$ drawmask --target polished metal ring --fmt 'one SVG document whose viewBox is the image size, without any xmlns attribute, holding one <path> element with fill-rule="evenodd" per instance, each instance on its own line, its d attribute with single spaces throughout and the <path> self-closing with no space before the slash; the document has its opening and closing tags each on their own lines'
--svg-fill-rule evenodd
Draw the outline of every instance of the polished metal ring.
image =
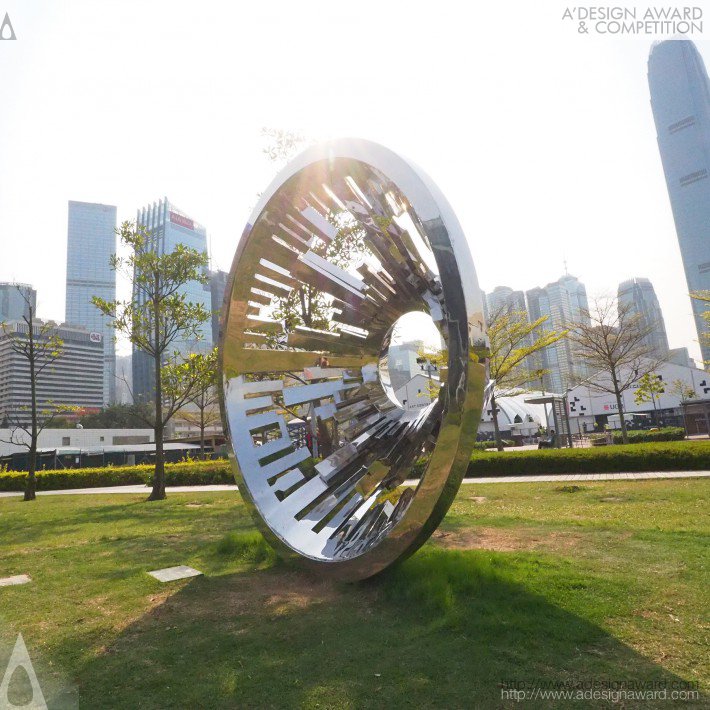
<svg viewBox="0 0 710 710">
<path fill-rule="evenodd" d="M 486 380 L 486 339 L 482 299 L 468 245 L 455 214 L 441 192 L 423 171 L 387 148 L 364 140 L 344 139 L 311 147 L 287 165 L 261 196 L 237 246 L 222 314 L 220 360 L 222 413 L 239 489 L 263 534 L 279 552 L 336 579 L 355 580 L 370 577 L 417 550 L 436 528 L 457 494 L 476 438 Z M 439 336 L 428 342 L 400 317 L 413 312 L 429 315 Z"/>
</svg>

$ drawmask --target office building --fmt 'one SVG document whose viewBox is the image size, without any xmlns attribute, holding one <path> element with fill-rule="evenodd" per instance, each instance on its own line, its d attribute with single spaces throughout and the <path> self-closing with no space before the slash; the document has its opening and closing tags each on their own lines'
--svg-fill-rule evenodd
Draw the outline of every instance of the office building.
<svg viewBox="0 0 710 710">
<path fill-rule="evenodd" d="M 645 278 L 633 278 L 619 284 L 617 295 L 619 307 L 625 309 L 630 315 L 639 317 L 642 327 L 651 331 L 644 340 L 644 344 L 649 350 L 649 357 L 660 359 L 666 359 L 669 354 L 669 349 L 664 320 L 654 288 L 650 281 Z"/>
<path fill-rule="evenodd" d="M 496 315 L 502 312 L 508 313 L 515 312 L 526 312 L 526 304 L 524 292 L 520 290 L 516 291 L 506 286 L 498 286 L 490 293 L 485 295 L 486 311 L 489 317 Z"/>
<path fill-rule="evenodd" d="M 54 334 L 63 340 L 63 354 L 36 377 L 36 393 L 38 410 L 51 410 L 61 405 L 77 406 L 85 413 L 99 412 L 104 403 L 104 351 L 101 333 L 65 324 L 54 327 L 43 337 L 40 333 L 42 322 L 36 320 L 34 329 L 37 342 L 45 342 Z M 28 325 L 22 321 L 8 321 L 0 332 L 0 427 L 20 423 L 27 424 L 31 417 L 31 380 L 28 360 L 12 348 L 11 339 L 28 337 Z"/>
<path fill-rule="evenodd" d="M 653 45 L 648 62 L 648 79 L 659 148 L 689 292 L 710 290 L 710 84 L 704 63 L 694 44 L 687 40 L 669 40 Z M 705 324 L 700 316 L 706 305 L 691 298 L 698 334 L 704 333 Z M 703 360 L 710 360 L 710 345 L 700 338 Z"/>
<path fill-rule="evenodd" d="M 117 355 L 116 360 L 116 403 L 121 404 L 133 404 L 132 367 L 132 354 L 126 355 Z"/>
<path fill-rule="evenodd" d="M 220 323 L 221 311 L 224 299 L 225 292 L 229 275 L 228 272 L 218 270 L 209 272 L 211 299 L 212 320 L 211 324 L 212 336 L 212 342 L 215 347 L 219 344 Z"/>
<path fill-rule="evenodd" d="M 6 282 L 0 284 L 0 323 L 12 320 L 19 320 L 25 317 L 30 318 L 30 306 L 34 317 L 36 314 L 36 291 L 31 285 L 18 283 Z"/>
<path fill-rule="evenodd" d="M 116 276 L 110 265 L 111 256 L 116 253 L 116 206 L 74 201 L 68 201 L 68 223 L 65 320 L 69 324 L 81 326 L 92 332 L 100 333 L 104 349 L 103 388 L 103 404 L 107 405 L 116 401 L 115 352 L 114 330 L 109 325 L 110 321 L 92 302 L 92 297 L 97 296 L 109 301 L 116 300 Z"/>
<path fill-rule="evenodd" d="M 546 315 L 547 319 L 542 328 L 559 332 L 573 328 L 576 323 L 589 323 L 588 301 L 585 287 L 576 277 L 566 274 L 558 280 L 550 283 L 543 288 L 535 288 L 526 292 L 529 319 L 532 322 Z M 556 343 L 547 347 L 533 357 L 532 369 L 550 370 L 543 378 L 543 389 L 562 394 L 566 389 L 588 376 L 587 367 L 575 356 L 573 343 L 567 338 L 563 338 Z"/>
<path fill-rule="evenodd" d="M 159 254 L 171 253 L 180 244 L 200 252 L 207 252 L 207 242 L 206 229 L 164 198 L 137 211 L 136 223 L 149 231 L 151 235 L 151 248 L 155 248 Z M 138 402 L 150 400 L 154 387 L 155 376 L 152 358 L 134 346 L 132 361 L 134 401 Z M 212 321 L 208 320 L 201 328 L 196 339 L 176 341 L 173 345 L 174 350 L 184 355 L 194 352 L 207 352 L 212 346 Z M 212 296 L 209 283 L 203 284 L 194 280 L 182 287 L 180 291 L 188 302 L 202 305 L 207 312 L 211 311 Z M 141 294 L 138 290 L 134 295 L 134 301 L 141 302 Z"/>
</svg>

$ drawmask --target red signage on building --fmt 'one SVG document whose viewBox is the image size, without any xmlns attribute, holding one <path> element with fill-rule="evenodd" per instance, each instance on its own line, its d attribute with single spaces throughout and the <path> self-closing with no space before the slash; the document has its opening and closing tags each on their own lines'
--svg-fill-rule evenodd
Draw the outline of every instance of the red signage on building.
<svg viewBox="0 0 710 710">
<path fill-rule="evenodd" d="M 171 222 L 180 226 L 185 227 L 191 230 L 194 230 L 194 222 L 190 219 L 179 214 L 171 211 L 169 214 Z"/>
</svg>

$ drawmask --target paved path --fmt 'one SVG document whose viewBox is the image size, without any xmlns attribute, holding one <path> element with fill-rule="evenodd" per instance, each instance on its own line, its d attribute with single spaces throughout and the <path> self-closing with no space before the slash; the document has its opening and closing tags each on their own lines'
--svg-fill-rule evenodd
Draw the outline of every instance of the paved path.
<svg viewBox="0 0 710 710">
<path fill-rule="evenodd" d="M 535 475 L 465 478 L 463 484 L 535 482 L 605 481 L 614 480 L 636 480 L 710 477 L 710 471 L 682 471 L 678 472 L 609 473 L 595 474 L 555 475 Z M 132 485 L 94 488 L 72 489 L 49 491 L 38 491 L 38 495 L 136 494 L 147 493 L 150 487 L 140 484 Z M 237 485 L 204 485 L 202 486 L 182 486 L 168 487 L 167 492 L 172 493 L 189 493 L 231 491 L 237 491 Z M 0 498 L 22 496 L 22 492 L 0 492 Z M 404 482 L 408 485 L 417 485 L 418 481 L 414 478 Z"/>
</svg>

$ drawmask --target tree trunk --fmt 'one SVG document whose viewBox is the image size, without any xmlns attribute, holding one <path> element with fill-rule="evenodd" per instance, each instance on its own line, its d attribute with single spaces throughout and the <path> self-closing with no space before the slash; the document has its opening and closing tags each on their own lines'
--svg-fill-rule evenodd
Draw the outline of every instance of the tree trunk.
<svg viewBox="0 0 710 710">
<path fill-rule="evenodd" d="M 496 446 L 498 451 L 504 451 L 503 446 L 501 438 L 500 433 L 497 414 L 497 409 L 495 396 L 492 392 L 491 397 L 492 416 L 494 425 L 495 439 Z"/>
<path fill-rule="evenodd" d="M 200 457 L 203 461 L 205 457 L 205 451 L 204 447 L 205 441 L 205 429 L 204 406 L 200 410 Z"/>
<path fill-rule="evenodd" d="M 31 428 L 30 447 L 28 459 L 28 473 L 23 501 L 31 501 L 36 499 L 36 457 L 38 432 L 36 392 L 35 352 L 34 343 L 33 322 L 34 324 L 32 308 L 30 305 L 29 332 L 29 354 L 31 397 Z"/>
<path fill-rule="evenodd" d="M 166 499 L 165 482 L 164 453 L 163 448 L 164 428 L 162 404 L 162 383 L 161 379 L 162 353 L 160 349 L 160 310 L 159 303 L 154 303 L 154 315 L 155 319 L 154 334 L 155 341 L 154 360 L 155 377 L 154 402 L 155 408 L 154 433 L 156 452 L 155 467 L 152 490 L 148 500 L 151 501 Z M 156 275 L 156 293 L 159 293 L 159 283 Z"/>
<path fill-rule="evenodd" d="M 618 388 L 618 382 L 615 373 L 613 373 L 613 381 L 618 410 L 620 418 L 620 424 L 622 435 L 622 441 L 624 444 L 628 444 L 628 438 L 625 420 L 624 419 L 624 414 L 621 394 Z"/>
</svg>

